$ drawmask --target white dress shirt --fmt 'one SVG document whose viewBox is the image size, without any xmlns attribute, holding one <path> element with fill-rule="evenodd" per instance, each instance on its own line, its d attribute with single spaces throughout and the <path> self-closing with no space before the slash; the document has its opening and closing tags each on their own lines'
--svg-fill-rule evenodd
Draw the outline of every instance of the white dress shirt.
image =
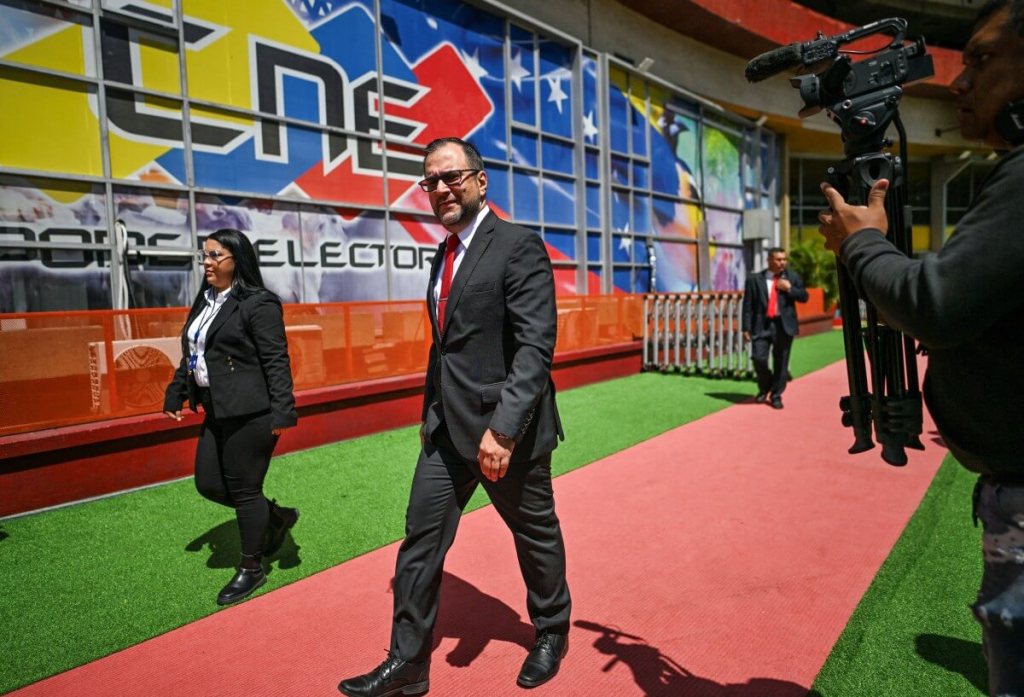
<svg viewBox="0 0 1024 697">
<path fill-rule="evenodd" d="M 220 293 L 212 286 L 204 295 L 205 305 L 190 325 L 187 332 L 190 356 L 196 356 L 196 362 L 192 373 L 196 384 L 202 387 L 208 387 L 210 383 L 205 357 L 205 348 L 208 330 L 214 318 L 228 298 L 230 293 L 230 288 Z"/>
<path fill-rule="evenodd" d="M 453 279 L 458 271 L 465 252 L 468 248 L 473 236 L 481 223 L 489 212 L 489 207 L 485 204 L 481 209 L 472 224 L 462 231 L 457 234 L 459 241 L 457 246 L 453 269 Z M 437 274 L 434 280 L 433 291 L 433 298 L 436 312 L 440 295 L 441 285 L 443 280 L 445 263 L 444 258 L 443 251 L 441 262 L 438 266 Z"/>
</svg>

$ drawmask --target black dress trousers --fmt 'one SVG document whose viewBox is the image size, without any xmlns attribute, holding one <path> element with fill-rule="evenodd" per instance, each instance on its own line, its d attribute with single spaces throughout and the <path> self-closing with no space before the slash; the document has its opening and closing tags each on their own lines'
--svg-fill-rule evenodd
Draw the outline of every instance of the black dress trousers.
<svg viewBox="0 0 1024 697">
<path fill-rule="evenodd" d="M 391 645 L 392 653 L 407 661 L 420 662 L 429 659 L 436 619 L 444 559 L 455 537 L 462 511 L 479 484 L 483 485 L 497 511 L 512 532 L 520 568 L 527 588 L 527 609 L 536 630 L 568 634 L 571 602 L 565 575 L 565 552 L 559 522 L 554 509 L 550 453 L 528 462 L 513 463 L 504 477 L 493 483 L 482 475 L 477 461 L 468 461 L 458 455 L 450 440 L 446 427 L 442 424 L 423 447 L 416 466 L 406 518 L 406 536 L 399 550 L 394 583 L 394 611 Z"/>
</svg>

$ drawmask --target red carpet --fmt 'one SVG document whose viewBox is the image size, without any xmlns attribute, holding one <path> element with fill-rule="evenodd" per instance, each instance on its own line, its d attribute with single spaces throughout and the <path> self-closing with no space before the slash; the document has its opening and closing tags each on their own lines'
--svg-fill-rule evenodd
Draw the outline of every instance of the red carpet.
<svg viewBox="0 0 1024 697">
<path fill-rule="evenodd" d="M 575 625 L 560 676 L 529 694 L 685 697 L 797 697 L 805 694 L 855 607 L 915 509 L 945 454 L 926 421 L 926 452 L 910 451 L 910 465 L 901 469 L 882 464 L 877 451 L 849 457 L 850 432 L 839 425 L 837 397 L 847 391 L 842 363 L 791 383 L 783 412 L 750 403 L 740 404 L 556 479 L 556 496 L 567 543 Z M 339 679 L 367 671 L 384 659 L 388 643 L 395 544 L 106 658 L 24 688 L 12 695 L 269 696 L 333 695 Z M 448 562 L 431 677 L 431 695 L 525 695 L 513 682 L 532 636 L 510 536 L 491 507 L 466 515 Z"/>
</svg>

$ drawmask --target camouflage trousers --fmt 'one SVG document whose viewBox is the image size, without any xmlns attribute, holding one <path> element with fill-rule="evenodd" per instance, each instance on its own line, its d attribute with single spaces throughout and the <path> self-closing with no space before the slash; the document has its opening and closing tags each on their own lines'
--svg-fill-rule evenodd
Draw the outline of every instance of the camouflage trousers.
<svg viewBox="0 0 1024 697">
<path fill-rule="evenodd" d="M 982 628 L 984 650 L 989 670 L 989 692 L 992 697 L 1024 697 L 1024 484 L 1001 484 L 983 476 L 977 483 L 974 494 L 974 516 L 983 523 L 983 552 L 984 566 L 982 582 L 973 611 Z"/>
</svg>

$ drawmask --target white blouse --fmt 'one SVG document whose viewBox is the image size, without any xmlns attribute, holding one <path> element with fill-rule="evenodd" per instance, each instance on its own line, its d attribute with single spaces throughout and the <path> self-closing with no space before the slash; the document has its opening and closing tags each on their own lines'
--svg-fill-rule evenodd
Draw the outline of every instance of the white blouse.
<svg viewBox="0 0 1024 697">
<path fill-rule="evenodd" d="M 193 377 L 197 385 L 204 387 L 209 387 L 209 377 L 205 360 L 205 350 L 208 328 L 230 294 L 230 288 L 220 293 L 216 289 L 210 287 L 204 297 L 206 304 L 189 326 L 187 332 L 190 353 L 189 362 Z"/>
</svg>

